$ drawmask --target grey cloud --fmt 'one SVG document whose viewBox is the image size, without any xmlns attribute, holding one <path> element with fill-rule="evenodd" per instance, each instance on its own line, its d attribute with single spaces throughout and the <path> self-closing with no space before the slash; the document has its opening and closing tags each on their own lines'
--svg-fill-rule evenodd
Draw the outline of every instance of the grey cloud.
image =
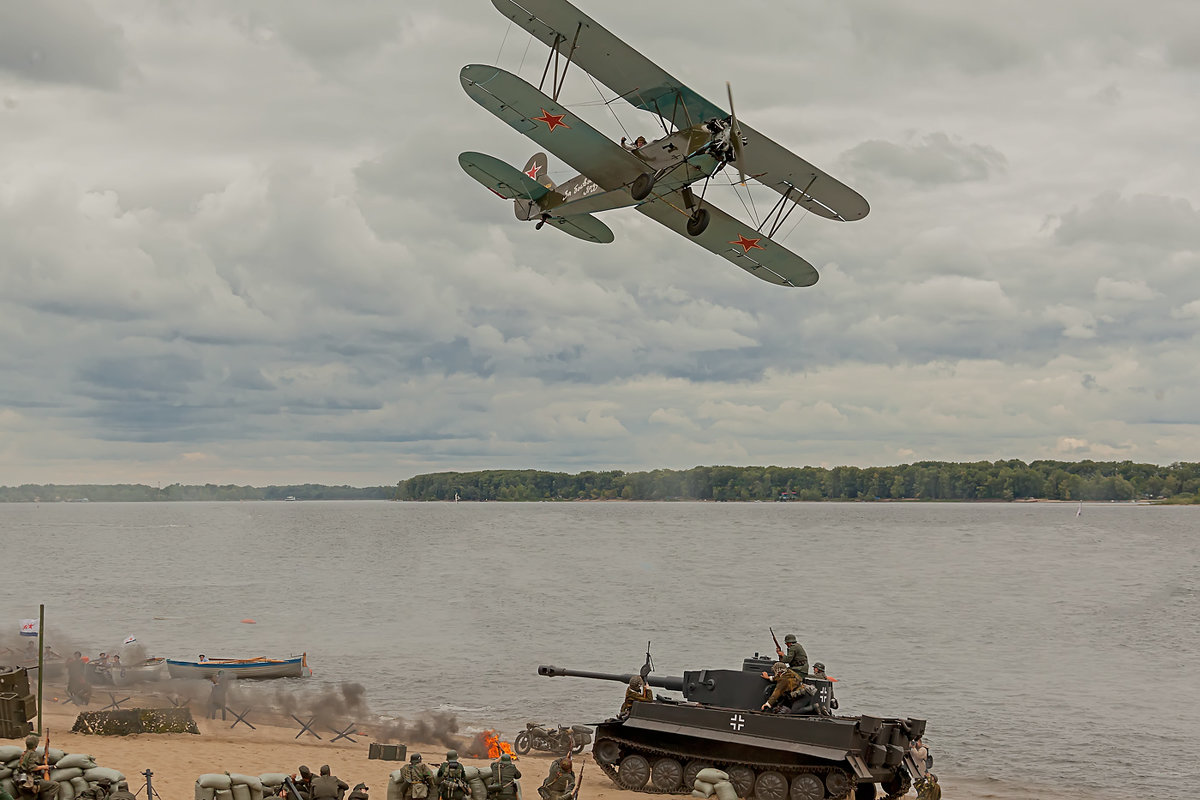
<svg viewBox="0 0 1200 800">
<path fill-rule="evenodd" d="M 1089 242 L 1135 245 L 1143 244 L 1158 248 L 1162 247 L 1192 249 L 1200 248 L 1200 212 L 1185 198 L 1145 195 L 1124 197 L 1114 191 L 1096 197 L 1086 208 L 1074 208 L 1062 215 L 1054 234 L 1056 241 L 1068 245 Z"/>
<path fill-rule="evenodd" d="M 930 133 L 917 140 L 902 144 L 880 141 L 865 141 L 844 154 L 843 160 L 853 168 L 862 171 L 871 171 L 920 184 L 933 185 L 985 180 L 1006 168 L 1006 160 L 1000 152 L 988 145 L 966 144 L 943 133 Z"/>
<path fill-rule="evenodd" d="M 90 3 L 67 0 L 39 0 L 35 2 L 0 3 L 0 68 L 31 80 L 75 84 L 106 89 L 118 89 L 123 75 L 131 66 L 121 28 L 98 14 Z"/>
</svg>

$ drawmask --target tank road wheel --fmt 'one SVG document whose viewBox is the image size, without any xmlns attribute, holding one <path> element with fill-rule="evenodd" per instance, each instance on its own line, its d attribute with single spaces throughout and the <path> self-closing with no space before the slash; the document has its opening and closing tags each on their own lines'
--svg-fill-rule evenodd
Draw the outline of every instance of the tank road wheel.
<svg viewBox="0 0 1200 800">
<path fill-rule="evenodd" d="M 697 775 L 701 770 L 715 766 L 712 763 L 698 760 L 689 760 L 685 766 L 683 774 L 683 782 L 684 786 L 693 786 Z M 746 795 L 738 795 L 743 797 Z"/>
<path fill-rule="evenodd" d="M 785 776 L 777 771 L 769 770 L 758 774 L 755 782 L 754 793 L 757 800 L 788 800 L 789 794 L 789 783 Z"/>
<path fill-rule="evenodd" d="M 697 209 L 690 215 L 686 227 L 687 233 L 691 236 L 695 237 L 700 235 L 707 229 L 710 219 L 710 212 L 706 209 L 702 207 Z"/>
<path fill-rule="evenodd" d="M 911 786 L 911 780 L 906 770 L 900 768 L 891 778 L 881 784 L 884 790 L 889 798 L 899 798 L 906 794 Z"/>
<path fill-rule="evenodd" d="M 639 201 L 643 200 L 650 195 L 654 185 L 654 175 L 650 173 L 643 173 L 636 178 L 630 186 L 631 196 L 635 201 Z"/>
<path fill-rule="evenodd" d="M 840 769 L 834 769 L 825 777 L 825 785 L 828 791 L 829 796 L 835 800 L 840 800 L 848 796 L 851 786 L 851 778 L 846 772 Z"/>
<path fill-rule="evenodd" d="M 634 790 L 640 790 L 647 784 L 651 775 L 651 769 L 648 760 L 640 754 L 631 754 L 622 759 L 619 765 L 617 779 L 619 784 L 624 788 Z"/>
<path fill-rule="evenodd" d="M 661 758 L 654 763 L 652 769 L 652 781 L 655 787 L 662 792 L 669 793 L 679 789 L 682 782 L 683 768 L 679 761 L 672 758 Z"/>
<path fill-rule="evenodd" d="M 601 765 L 611 765 L 616 763 L 620 757 L 620 747 L 613 739 L 602 739 L 595 743 L 593 749 L 593 756 Z"/>
<path fill-rule="evenodd" d="M 739 798 L 744 798 L 752 796 L 755 782 L 755 774 L 752 768 L 742 765 L 734 765 L 729 767 L 725 770 L 728 775 Z"/>
<path fill-rule="evenodd" d="M 858 783 L 855 790 L 855 800 L 873 800 L 877 797 L 876 784 L 872 782 L 866 782 L 862 783 Z"/>
<path fill-rule="evenodd" d="M 531 745 L 530 734 L 526 731 L 520 731 L 514 738 L 514 748 L 517 754 L 524 755 L 530 751 Z"/>
<path fill-rule="evenodd" d="M 793 778 L 790 785 L 790 800 L 823 800 L 825 793 L 825 786 L 820 777 L 812 773 L 802 773 Z"/>
</svg>

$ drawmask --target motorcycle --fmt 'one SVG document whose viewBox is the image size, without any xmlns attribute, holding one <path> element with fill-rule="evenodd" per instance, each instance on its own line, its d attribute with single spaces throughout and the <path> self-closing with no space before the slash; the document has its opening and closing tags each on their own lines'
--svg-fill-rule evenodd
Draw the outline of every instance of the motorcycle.
<svg viewBox="0 0 1200 800">
<path fill-rule="evenodd" d="M 518 733 L 514 739 L 514 749 L 520 756 L 529 753 L 531 749 L 547 751 L 562 755 L 569 753 L 580 754 L 586 745 L 592 743 L 592 731 L 586 726 L 559 726 L 555 729 L 544 727 L 535 722 L 526 722 L 526 730 Z"/>
</svg>

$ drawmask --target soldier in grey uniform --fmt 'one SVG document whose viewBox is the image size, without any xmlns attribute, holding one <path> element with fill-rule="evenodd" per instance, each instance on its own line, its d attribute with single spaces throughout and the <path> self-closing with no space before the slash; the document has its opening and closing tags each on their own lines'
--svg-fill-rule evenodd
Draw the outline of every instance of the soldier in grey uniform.
<svg viewBox="0 0 1200 800">
<path fill-rule="evenodd" d="M 423 800 L 431 796 L 434 783 L 434 777 L 432 769 L 422 761 L 421 753 L 413 753 L 410 757 L 410 763 L 401 769 L 401 800 Z"/>
<path fill-rule="evenodd" d="M 458 760 L 458 754 L 456 750 L 449 750 L 446 754 L 446 759 L 439 767 L 437 773 L 437 780 L 439 792 L 439 800 L 460 800 L 471 795 L 470 787 L 465 776 L 465 770 Z M 487 800 L 484 798 L 477 798 L 474 800 Z"/>
<path fill-rule="evenodd" d="M 322 765 L 319 777 L 313 779 L 311 786 L 312 800 L 341 800 L 345 792 L 349 789 L 349 785 L 335 776 L 332 776 L 329 765 Z"/>
<path fill-rule="evenodd" d="M 542 800 L 571 800 L 576 779 L 570 754 L 552 762 L 548 775 L 542 785 L 538 790 Z"/>
<path fill-rule="evenodd" d="M 784 641 L 787 652 L 777 649 L 779 660 L 785 663 L 791 669 L 803 678 L 808 676 L 809 664 L 807 655 L 803 647 L 798 643 L 797 638 L 794 634 L 786 634 Z"/>
<path fill-rule="evenodd" d="M 512 761 L 511 754 L 503 753 L 498 760 L 491 764 L 491 774 L 485 781 L 489 797 L 498 800 L 515 800 L 518 796 L 518 788 L 517 781 L 521 776 L 521 772 Z"/>
</svg>

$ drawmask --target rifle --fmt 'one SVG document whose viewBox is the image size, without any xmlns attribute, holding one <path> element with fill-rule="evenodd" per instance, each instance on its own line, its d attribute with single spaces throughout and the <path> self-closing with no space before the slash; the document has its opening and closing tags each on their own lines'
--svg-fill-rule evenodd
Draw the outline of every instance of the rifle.
<svg viewBox="0 0 1200 800">
<path fill-rule="evenodd" d="M 782 658 L 783 650 L 778 640 L 773 631 L 773 628 L 769 626 L 769 630 L 771 634 L 777 652 Z"/>
<path fill-rule="evenodd" d="M 582 762 L 572 797 L 572 800 L 578 800 L 580 790 L 582 783 L 582 774 L 586 766 L 586 762 Z"/>
<path fill-rule="evenodd" d="M 647 646 L 645 663 L 643 665 L 640 670 L 640 675 L 644 682 L 652 670 L 653 666 L 650 650 L 650 641 L 648 641 Z"/>
</svg>

